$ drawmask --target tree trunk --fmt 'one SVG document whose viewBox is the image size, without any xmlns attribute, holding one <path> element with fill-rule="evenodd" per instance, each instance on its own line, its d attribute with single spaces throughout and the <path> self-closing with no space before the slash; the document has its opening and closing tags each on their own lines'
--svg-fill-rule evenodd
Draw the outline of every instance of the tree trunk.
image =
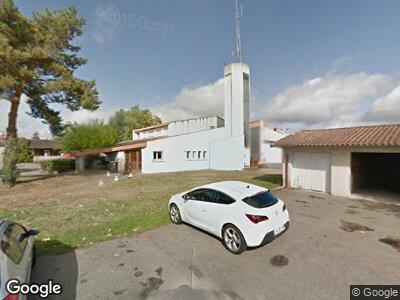
<svg viewBox="0 0 400 300">
<path fill-rule="evenodd" d="M 9 114 L 7 132 L 7 138 L 14 139 L 18 138 L 17 137 L 17 131 L 16 124 L 18 112 L 18 109 L 20 102 L 21 93 L 18 89 L 13 97 L 12 96 L 11 102 L 11 106 Z"/>
</svg>

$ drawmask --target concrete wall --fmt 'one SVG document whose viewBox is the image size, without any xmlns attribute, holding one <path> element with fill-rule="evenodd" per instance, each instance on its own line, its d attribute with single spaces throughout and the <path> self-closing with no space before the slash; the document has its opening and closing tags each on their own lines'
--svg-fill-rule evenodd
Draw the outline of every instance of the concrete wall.
<svg viewBox="0 0 400 300">
<path fill-rule="evenodd" d="M 173 121 L 171 122 L 165 127 L 153 129 L 137 132 L 133 131 L 133 139 L 140 139 L 153 137 L 166 136 L 172 136 L 185 134 L 195 132 L 206 130 L 213 128 L 218 128 L 224 126 L 224 120 L 218 117 L 215 116 L 211 117 L 203 117 L 185 120 Z"/>
<path fill-rule="evenodd" d="M 263 125 L 260 132 L 260 157 L 259 161 L 261 164 L 268 163 L 282 163 L 282 149 L 277 147 L 271 147 L 272 143 L 284 137 L 285 135 Z"/>
<path fill-rule="evenodd" d="M 251 127 L 250 131 L 251 139 L 250 137 L 251 145 L 251 151 L 250 153 L 251 157 L 257 159 L 258 162 L 260 159 L 261 146 L 260 143 L 260 127 L 261 126 Z"/>
<path fill-rule="evenodd" d="M 235 137 L 229 137 L 227 128 L 224 127 L 216 129 L 203 131 L 170 137 L 164 139 L 149 141 L 146 148 L 142 149 L 142 173 L 148 173 L 169 172 L 191 170 L 216 169 L 221 170 L 242 170 L 244 166 L 244 142 L 243 135 Z M 153 160 L 153 151 L 162 151 L 162 160 Z M 202 151 L 201 159 L 191 155 L 187 158 L 187 151 L 194 152 Z M 206 154 L 204 159 L 203 156 L 204 150 Z"/>
<path fill-rule="evenodd" d="M 338 196 L 349 197 L 351 194 L 351 152 L 341 152 L 333 151 L 331 155 L 332 162 L 331 171 L 331 193 Z"/>
</svg>

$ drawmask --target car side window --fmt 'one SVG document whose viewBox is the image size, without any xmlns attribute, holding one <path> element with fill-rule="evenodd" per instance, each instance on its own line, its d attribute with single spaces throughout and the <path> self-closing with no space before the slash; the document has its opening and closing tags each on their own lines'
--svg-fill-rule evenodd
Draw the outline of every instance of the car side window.
<svg viewBox="0 0 400 300">
<path fill-rule="evenodd" d="M 231 204 L 235 202 L 232 198 L 225 194 L 217 191 L 216 190 L 215 203 L 222 204 Z"/>
<path fill-rule="evenodd" d="M 199 190 L 195 190 L 188 193 L 188 199 L 193 200 L 201 201 L 206 202 L 213 202 L 215 191 L 207 189 L 197 189 Z"/>
<path fill-rule="evenodd" d="M 23 257 L 25 249 L 27 243 L 27 239 L 23 237 L 26 232 L 25 228 L 20 225 L 15 223 L 10 223 L 7 227 L 3 235 L 0 243 L 1 249 L 5 255 L 11 259 L 14 263 L 19 264 Z"/>
</svg>

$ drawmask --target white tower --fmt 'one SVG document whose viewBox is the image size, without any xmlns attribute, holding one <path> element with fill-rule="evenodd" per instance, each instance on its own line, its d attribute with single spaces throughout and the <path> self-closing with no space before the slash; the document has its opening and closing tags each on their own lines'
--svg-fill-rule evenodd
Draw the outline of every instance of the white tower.
<svg viewBox="0 0 400 300">
<path fill-rule="evenodd" d="M 225 110 L 225 127 L 227 127 L 231 137 L 235 136 L 244 135 L 244 143 L 245 147 L 250 147 L 249 134 L 249 104 L 250 84 L 249 67 L 243 63 L 232 63 L 224 66 L 225 107 L 224 112 Z"/>
<path fill-rule="evenodd" d="M 245 165 L 250 165 L 250 136 L 249 119 L 250 109 L 249 105 L 250 89 L 250 77 L 248 65 L 242 63 L 242 55 L 240 29 L 240 22 L 242 15 L 242 5 L 239 9 L 238 1 L 236 0 L 235 17 L 236 33 L 235 31 L 236 43 L 236 52 L 233 56 L 237 62 L 229 64 L 224 66 L 225 100 L 225 126 L 228 130 L 230 136 L 233 137 L 242 135 L 244 136 L 245 158 Z"/>
</svg>

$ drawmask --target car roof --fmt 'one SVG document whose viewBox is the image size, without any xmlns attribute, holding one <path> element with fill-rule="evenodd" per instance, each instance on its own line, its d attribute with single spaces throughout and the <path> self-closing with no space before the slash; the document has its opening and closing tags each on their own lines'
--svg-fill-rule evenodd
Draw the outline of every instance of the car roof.
<svg viewBox="0 0 400 300">
<path fill-rule="evenodd" d="M 252 184 L 244 182 L 236 181 L 220 181 L 222 182 L 217 182 L 205 185 L 198 188 L 208 188 L 220 191 L 232 197 L 232 198 L 240 200 L 246 197 L 251 196 L 260 192 L 268 191 L 268 189 Z"/>
</svg>

